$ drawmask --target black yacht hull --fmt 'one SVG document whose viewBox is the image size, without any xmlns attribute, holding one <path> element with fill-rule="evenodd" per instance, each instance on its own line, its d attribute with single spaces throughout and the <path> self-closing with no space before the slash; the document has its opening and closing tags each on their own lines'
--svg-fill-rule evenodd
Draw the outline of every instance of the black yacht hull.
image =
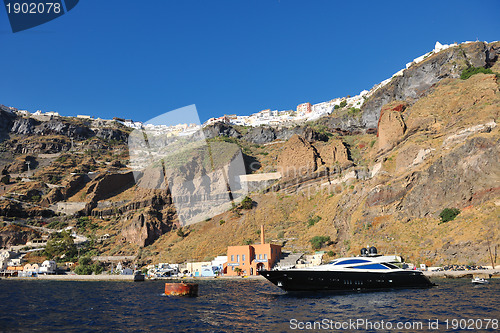
<svg viewBox="0 0 500 333">
<path fill-rule="evenodd" d="M 290 270 L 283 270 L 259 271 L 259 274 L 263 276 L 277 286 L 286 291 L 342 291 L 365 290 L 412 288 L 427 288 L 435 285 L 420 271 L 397 271 L 384 273 L 376 272 L 367 272 L 323 271 L 292 269 Z"/>
</svg>

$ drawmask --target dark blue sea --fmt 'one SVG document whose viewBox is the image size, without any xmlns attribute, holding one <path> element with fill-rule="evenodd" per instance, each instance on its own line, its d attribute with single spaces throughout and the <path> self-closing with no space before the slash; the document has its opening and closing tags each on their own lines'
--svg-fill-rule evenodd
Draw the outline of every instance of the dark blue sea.
<svg viewBox="0 0 500 333">
<path fill-rule="evenodd" d="M 292 332 L 296 331 L 355 332 L 413 332 L 500 331 L 498 321 L 500 317 L 500 280 L 491 280 L 489 285 L 473 286 L 468 279 L 447 280 L 443 279 L 433 279 L 439 286 L 429 289 L 404 290 L 343 294 L 323 294 L 319 293 L 287 294 L 265 280 L 246 279 L 230 280 L 219 279 L 199 281 L 199 298 L 168 297 L 163 295 L 165 281 L 125 282 L 101 282 L 25 281 L 2 279 L 0 283 L 0 332 Z"/>
</svg>

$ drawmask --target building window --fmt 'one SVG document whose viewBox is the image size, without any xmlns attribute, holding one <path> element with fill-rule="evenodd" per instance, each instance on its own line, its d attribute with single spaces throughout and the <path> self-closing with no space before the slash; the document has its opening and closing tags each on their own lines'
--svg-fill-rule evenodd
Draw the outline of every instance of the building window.
<svg viewBox="0 0 500 333">
<path fill-rule="evenodd" d="M 267 254 L 264 254 L 264 259 L 267 260 Z"/>
<path fill-rule="evenodd" d="M 234 255 L 231 255 L 231 262 L 234 262 Z"/>
<path fill-rule="evenodd" d="M 259 254 L 259 259 L 262 259 L 262 254 Z"/>
<path fill-rule="evenodd" d="M 238 254 L 236 257 L 236 261 L 239 262 L 240 261 L 240 257 Z"/>
<path fill-rule="evenodd" d="M 244 262 L 246 258 L 246 257 L 243 253 L 242 258 L 243 263 Z"/>
</svg>

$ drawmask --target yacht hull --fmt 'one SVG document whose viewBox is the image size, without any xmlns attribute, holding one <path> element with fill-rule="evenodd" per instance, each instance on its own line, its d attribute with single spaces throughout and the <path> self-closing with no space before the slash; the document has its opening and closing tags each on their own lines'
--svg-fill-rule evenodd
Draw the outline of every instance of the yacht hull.
<svg viewBox="0 0 500 333">
<path fill-rule="evenodd" d="M 412 271 L 372 272 L 363 272 L 355 271 L 351 272 L 343 271 L 331 271 L 309 270 L 291 269 L 289 270 L 273 270 L 269 271 L 265 270 L 258 272 L 268 280 L 285 291 L 345 291 L 366 290 L 389 289 L 412 288 L 427 288 L 435 285 L 420 271 Z"/>
</svg>

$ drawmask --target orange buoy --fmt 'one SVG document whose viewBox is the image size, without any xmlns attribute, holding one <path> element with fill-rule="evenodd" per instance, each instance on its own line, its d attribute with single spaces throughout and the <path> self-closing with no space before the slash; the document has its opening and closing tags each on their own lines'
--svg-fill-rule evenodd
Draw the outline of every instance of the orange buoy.
<svg viewBox="0 0 500 333">
<path fill-rule="evenodd" d="M 192 283 L 186 283 L 180 282 L 182 283 L 165 283 L 165 295 L 170 296 L 183 296 L 194 297 L 198 296 L 198 284 Z"/>
</svg>

